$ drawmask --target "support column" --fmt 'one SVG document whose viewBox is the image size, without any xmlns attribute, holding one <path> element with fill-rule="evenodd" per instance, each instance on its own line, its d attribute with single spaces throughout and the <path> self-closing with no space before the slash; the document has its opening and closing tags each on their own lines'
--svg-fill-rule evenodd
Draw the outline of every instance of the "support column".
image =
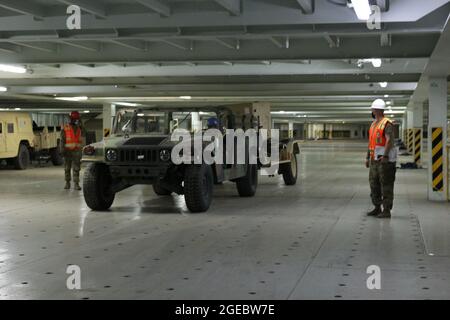
<svg viewBox="0 0 450 320">
<path fill-rule="evenodd" d="M 289 121 L 288 126 L 288 138 L 293 138 L 294 124 L 292 121 Z"/>
<path fill-rule="evenodd" d="M 329 124 L 329 134 L 328 139 L 331 140 L 333 139 L 333 124 Z"/>
<path fill-rule="evenodd" d="M 407 111 L 406 111 L 403 116 L 402 123 L 402 140 L 406 147 L 407 145 Z"/>
<path fill-rule="evenodd" d="M 448 186 L 447 169 L 447 108 L 447 82 L 446 78 L 429 78 L 429 106 L 428 141 L 428 199 L 435 201 L 447 201 L 447 190 Z"/>
<path fill-rule="evenodd" d="M 116 113 L 116 106 L 113 104 L 104 104 L 103 107 L 103 115 L 102 113 L 103 119 L 103 138 L 107 137 L 111 134 L 113 125 L 113 120 Z"/>
<path fill-rule="evenodd" d="M 413 131 L 414 140 L 413 138 L 414 161 L 417 166 L 420 167 L 422 163 L 422 156 L 423 126 L 423 104 L 418 104 L 413 107 Z"/>
<path fill-rule="evenodd" d="M 192 112 L 191 115 L 191 124 L 192 132 L 200 132 L 202 129 L 202 123 L 200 117 L 200 113 L 198 112 Z"/>
</svg>

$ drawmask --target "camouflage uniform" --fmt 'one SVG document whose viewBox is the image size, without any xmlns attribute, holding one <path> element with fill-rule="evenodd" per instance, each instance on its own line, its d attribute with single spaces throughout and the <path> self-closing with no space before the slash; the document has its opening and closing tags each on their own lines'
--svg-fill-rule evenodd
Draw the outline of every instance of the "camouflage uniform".
<svg viewBox="0 0 450 320">
<path fill-rule="evenodd" d="M 377 161 L 372 159 L 370 160 L 369 173 L 369 180 L 371 192 L 371 197 L 373 205 L 378 209 L 382 204 L 384 209 L 389 211 L 393 208 L 394 192 L 394 186 L 396 171 L 396 162 L 384 162 L 380 160 Z M 385 134 L 390 135 L 391 137 L 392 148 L 396 148 L 393 144 L 394 139 L 393 126 L 388 124 L 385 129 Z"/>
<path fill-rule="evenodd" d="M 375 207 L 380 207 L 382 204 L 384 209 L 391 210 L 393 206 L 394 192 L 394 186 L 396 170 L 396 162 L 384 162 L 372 160 L 370 162 L 369 179 L 371 191 L 371 196 L 372 202 Z"/>
<path fill-rule="evenodd" d="M 61 138 L 63 151 L 63 155 L 65 159 L 65 181 L 70 184 L 71 178 L 71 171 L 73 168 L 73 180 L 75 184 L 79 184 L 80 180 L 79 178 L 80 174 L 81 166 L 82 150 L 65 150 L 65 146 L 66 140 L 65 135 L 65 131 L 61 129 Z M 85 130 L 81 125 L 81 137 L 85 136 Z M 75 125 L 71 125 L 76 133 L 78 126 Z"/>
</svg>

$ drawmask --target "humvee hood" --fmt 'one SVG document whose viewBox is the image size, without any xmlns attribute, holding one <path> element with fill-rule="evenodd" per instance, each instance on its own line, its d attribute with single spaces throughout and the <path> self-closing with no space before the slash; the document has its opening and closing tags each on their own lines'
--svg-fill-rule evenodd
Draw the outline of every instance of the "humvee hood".
<svg viewBox="0 0 450 320">
<path fill-rule="evenodd" d="M 176 142 L 171 142 L 170 136 L 164 135 L 159 136 L 132 136 L 128 138 L 121 136 L 114 136 L 104 139 L 105 147 L 110 148 L 115 148 L 123 146 L 164 146 L 169 147 L 175 145 Z"/>
</svg>

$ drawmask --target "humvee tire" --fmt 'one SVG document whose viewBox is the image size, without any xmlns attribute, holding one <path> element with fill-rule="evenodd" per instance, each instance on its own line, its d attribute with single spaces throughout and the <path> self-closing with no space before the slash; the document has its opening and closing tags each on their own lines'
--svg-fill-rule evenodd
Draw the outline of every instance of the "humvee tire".
<svg viewBox="0 0 450 320">
<path fill-rule="evenodd" d="M 96 163 L 91 163 L 86 169 L 84 174 L 83 183 L 83 193 L 87 206 L 93 210 L 100 211 L 104 211 L 109 209 L 114 202 L 115 194 L 108 190 L 111 185 L 111 176 L 109 172 L 109 168 L 104 164 Z"/>
<path fill-rule="evenodd" d="M 63 164 L 63 158 L 60 152 L 60 144 L 58 140 L 58 142 L 57 147 L 50 150 L 50 155 L 52 163 L 55 166 L 59 166 Z"/>
<path fill-rule="evenodd" d="M 56 148 L 51 149 L 50 151 L 50 155 L 52 163 L 55 166 L 59 166 L 63 164 L 64 160 L 62 155 L 60 151 L 61 150 L 60 143 L 60 139 L 59 141 L 58 139 Z"/>
<path fill-rule="evenodd" d="M 184 181 L 184 196 L 187 207 L 192 212 L 202 212 L 207 211 L 212 201 L 213 185 L 213 173 L 210 165 L 203 164 L 201 165 L 188 165 L 185 170 Z"/>
<path fill-rule="evenodd" d="M 151 186 L 153 186 L 154 193 L 160 196 L 164 196 L 171 195 L 172 192 L 164 188 L 159 184 L 161 183 L 155 183 Z"/>
<path fill-rule="evenodd" d="M 236 184 L 239 195 L 239 196 L 244 197 L 251 197 L 255 195 L 257 187 L 258 181 L 258 169 L 256 164 L 251 164 L 247 166 L 247 171 L 246 175 L 240 178 L 236 179 Z"/>
<path fill-rule="evenodd" d="M 25 170 L 30 164 L 30 154 L 28 149 L 26 145 L 22 144 L 20 144 L 18 154 L 16 158 L 14 158 L 14 165 L 15 169 L 20 170 Z"/>
<path fill-rule="evenodd" d="M 281 170 L 283 177 L 283 179 L 286 185 L 295 185 L 297 180 L 298 173 L 298 169 L 297 158 L 295 154 L 293 154 L 290 163 L 286 163 L 281 165 L 282 166 Z"/>
</svg>

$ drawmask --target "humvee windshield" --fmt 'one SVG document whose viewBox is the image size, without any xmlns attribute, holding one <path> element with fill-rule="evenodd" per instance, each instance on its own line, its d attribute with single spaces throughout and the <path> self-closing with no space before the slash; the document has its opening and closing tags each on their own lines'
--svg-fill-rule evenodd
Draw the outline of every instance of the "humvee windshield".
<svg viewBox="0 0 450 320">
<path fill-rule="evenodd" d="M 171 133 L 174 129 L 179 128 L 190 130 L 191 128 L 191 112 L 175 112 L 163 111 L 141 110 L 120 110 L 117 115 L 114 132 L 116 135 L 131 134 L 145 134 L 166 135 Z"/>
</svg>

